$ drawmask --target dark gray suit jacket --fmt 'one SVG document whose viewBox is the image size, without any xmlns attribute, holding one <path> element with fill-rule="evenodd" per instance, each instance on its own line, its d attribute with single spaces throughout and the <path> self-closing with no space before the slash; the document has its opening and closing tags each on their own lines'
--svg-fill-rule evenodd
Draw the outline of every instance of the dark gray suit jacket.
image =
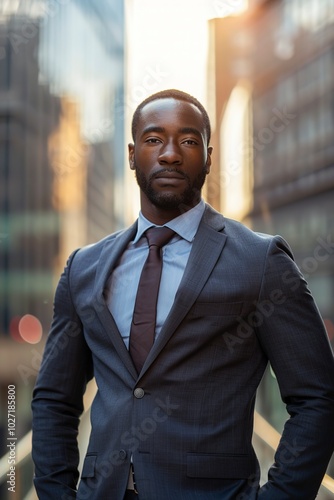
<svg viewBox="0 0 334 500">
<path fill-rule="evenodd" d="M 178 500 L 311 499 L 315 497 L 334 447 L 334 366 L 333 355 L 319 313 L 305 282 L 293 261 L 290 250 L 282 238 L 255 233 L 236 222 L 225 218 L 207 206 L 194 241 L 188 263 L 173 306 L 139 376 L 136 371 L 105 300 L 107 281 L 118 259 L 136 232 L 136 225 L 73 253 L 57 287 L 53 322 L 33 397 L 33 457 L 36 468 L 35 485 L 40 499 L 55 500 L 71 498 L 98 500 L 123 500 L 132 455 L 141 500 Z M 268 483 L 259 490 L 259 466 L 251 444 L 255 393 L 269 360 L 276 375 L 282 398 L 290 415 L 285 427 Z M 91 409 L 92 432 L 77 493 L 78 467 L 77 429 L 86 383 L 94 375 L 99 389 Z"/>
</svg>

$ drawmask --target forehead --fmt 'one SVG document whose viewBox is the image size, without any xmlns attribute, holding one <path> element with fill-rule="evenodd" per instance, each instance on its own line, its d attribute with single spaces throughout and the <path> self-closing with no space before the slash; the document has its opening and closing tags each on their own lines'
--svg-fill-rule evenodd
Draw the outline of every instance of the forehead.
<svg viewBox="0 0 334 500">
<path fill-rule="evenodd" d="M 164 125 L 171 124 L 197 127 L 202 132 L 204 132 L 204 120 L 201 111 L 194 105 L 188 102 L 171 98 L 161 98 L 148 103 L 142 108 L 139 119 L 138 126 L 140 128 L 155 124 Z"/>
</svg>

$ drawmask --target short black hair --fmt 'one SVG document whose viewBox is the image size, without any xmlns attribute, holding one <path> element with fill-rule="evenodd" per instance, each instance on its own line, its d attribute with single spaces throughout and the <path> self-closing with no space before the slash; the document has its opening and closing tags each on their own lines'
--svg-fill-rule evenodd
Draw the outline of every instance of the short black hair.
<svg viewBox="0 0 334 500">
<path fill-rule="evenodd" d="M 133 115 L 131 128 L 133 141 L 135 141 L 136 134 L 141 111 L 145 106 L 147 104 L 153 101 L 165 98 L 172 98 L 178 100 L 187 102 L 192 104 L 198 108 L 201 113 L 203 117 L 203 122 L 207 135 L 207 143 L 209 144 L 211 136 L 211 129 L 210 120 L 207 112 L 203 105 L 193 96 L 185 92 L 175 89 L 168 89 L 160 91 L 149 96 L 140 103 L 137 107 Z"/>
</svg>

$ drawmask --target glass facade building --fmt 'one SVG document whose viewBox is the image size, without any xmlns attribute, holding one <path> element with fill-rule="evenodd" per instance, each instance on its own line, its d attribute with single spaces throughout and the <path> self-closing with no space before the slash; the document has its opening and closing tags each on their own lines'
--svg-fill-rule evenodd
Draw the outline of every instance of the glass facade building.
<svg viewBox="0 0 334 500">
<path fill-rule="evenodd" d="M 122 204 L 124 192 L 124 4 L 122 0 L 96 2 L 92 0 L 1 0 L 0 5 L 0 346 L 1 408 L 5 408 L 8 384 L 15 384 L 17 389 L 17 404 L 20 412 L 17 427 L 18 438 L 30 429 L 30 403 L 31 393 L 52 315 L 52 305 L 55 286 L 69 254 L 78 247 L 95 241 L 125 225 Z M 23 466 L 17 477 L 18 498 L 23 498 L 31 486 L 32 471 L 29 463 L 27 472 Z M 0 411 L 0 437 L 5 436 L 6 412 Z M 5 483 L 0 488 L 0 498 L 7 498 L 7 487 Z M 1 438 L 0 456 L 4 455 L 6 442 Z"/>
<path fill-rule="evenodd" d="M 254 228 L 272 233 L 279 232 L 290 242 L 297 261 L 307 278 L 325 320 L 330 338 L 334 341 L 334 273 L 333 252 L 330 243 L 334 237 L 334 159 L 333 140 L 334 118 L 333 110 L 334 40 L 333 30 L 334 16 L 334 1 L 316 2 L 284 1 L 270 8 L 255 22 L 252 34 L 255 46 L 259 48 L 257 57 L 253 59 L 254 89 L 253 99 L 254 203 L 250 218 Z M 304 16 L 306 12 L 314 12 L 313 16 Z"/>
<path fill-rule="evenodd" d="M 290 244 L 296 261 L 308 282 L 323 317 L 331 344 L 334 349 L 334 161 L 333 137 L 334 123 L 333 101 L 334 79 L 334 0 L 282 0 L 278 1 L 249 1 L 249 11 L 237 18 L 215 19 L 210 22 L 211 63 L 210 88 L 215 87 L 215 102 L 212 108 L 216 124 L 213 136 L 214 147 L 220 158 L 219 166 L 214 167 L 210 201 L 228 216 L 237 218 L 257 231 L 282 235 Z M 288 415 L 280 397 L 274 374 L 269 368 L 258 392 L 257 410 L 279 433 Z M 229 135 L 238 134 L 239 140 L 233 144 L 232 151 L 238 151 L 239 156 L 231 155 L 231 147 L 225 138 Z M 263 465 L 270 465 L 272 458 L 259 442 Z M 326 500 L 334 497 L 323 487 L 318 497 Z M 333 459 L 327 472 L 334 477 Z"/>
</svg>

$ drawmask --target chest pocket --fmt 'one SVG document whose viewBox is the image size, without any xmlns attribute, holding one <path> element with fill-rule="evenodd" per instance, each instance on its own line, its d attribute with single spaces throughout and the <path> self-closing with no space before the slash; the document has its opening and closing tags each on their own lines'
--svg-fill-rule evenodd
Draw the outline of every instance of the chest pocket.
<svg viewBox="0 0 334 500">
<path fill-rule="evenodd" d="M 237 316 L 242 315 L 244 307 L 244 302 L 225 302 L 227 303 L 221 302 L 196 302 L 190 310 L 189 315 L 190 318 L 198 317 L 213 316 Z"/>
</svg>

